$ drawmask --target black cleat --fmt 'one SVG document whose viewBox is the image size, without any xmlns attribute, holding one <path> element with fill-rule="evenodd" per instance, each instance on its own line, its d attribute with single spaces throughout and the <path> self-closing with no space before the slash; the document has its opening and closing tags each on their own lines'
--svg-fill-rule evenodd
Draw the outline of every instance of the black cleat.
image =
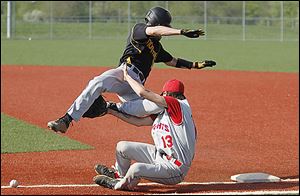
<svg viewBox="0 0 300 196">
<path fill-rule="evenodd" d="M 65 133 L 67 130 L 71 121 L 72 121 L 72 117 L 68 114 L 67 114 L 62 117 L 54 121 L 52 121 L 48 122 L 47 127 L 48 125 L 48 128 L 56 132 L 58 132 L 58 131 L 62 133 Z"/>
<path fill-rule="evenodd" d="M 94 168 L 97 174 L 101 175 L 105 175 L 111 178 L 116 179 L 116 173 L 115 169 L 111 168 L 109 168 L 103 165 L 97 164 Z"/>
<path fill-rule="evenodd" d="M 109 177 L 105 175 L 98 175 L 94 177 L 93 180 L 95 183 L 106 188 L 114 189 L 115 185 L 120 181 Z"/>
</svg>

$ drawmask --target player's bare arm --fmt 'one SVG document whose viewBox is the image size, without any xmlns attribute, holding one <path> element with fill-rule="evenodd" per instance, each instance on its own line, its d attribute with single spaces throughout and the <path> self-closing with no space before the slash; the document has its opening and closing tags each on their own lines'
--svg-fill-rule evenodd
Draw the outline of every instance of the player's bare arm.
<svg viewBox="0 0 300 196">
<path fill-rule="evenodd" d="M 128 75 L 127 70 L 127 66 L 125 65 L 123 70 L 124 74 L 124 80 L 127 81 L 132 88 L 136 93 L 138 95 L 155 103 L 160 106 L 165 107 L 167 107 L 167 104 L 164 98 L 158 94 L 155 93 L 149 90 L 145 89 L 145 87 L 141 84 L 136 81 L 130 76 Z"/>
<path fill-rule="evenodd" d="M 146 34 L 150 36 L 167 36 L 176 35 L 180 35 L 181 30 L 180 29 L 176 29 L 164 26 L 150 26 L 152 27 L 147 27 L 146 30 Z"/>
<path fill-rule="evenodd" d="M 178 29 L 165 26 L 150 26 L 146 28 L 146 34 L 150 36 L 167 36 L 178 35 L 182 35 L 191 38 L 197 38 L 205 35 L 205 32 L 201 29 L 191 30 L 193 29 Z"/>
<path fill-rule="evenodd" d="M 153 122 L 152 118 L 148 116 L 146 117 L 138 117 L 123 113 L 113 110 L 109 108 L 108 109 L 107 113 L 119 118 L 125 122 L 139 127 L 140 126 L 150 126 L 154 123 Z"/>
</svg>

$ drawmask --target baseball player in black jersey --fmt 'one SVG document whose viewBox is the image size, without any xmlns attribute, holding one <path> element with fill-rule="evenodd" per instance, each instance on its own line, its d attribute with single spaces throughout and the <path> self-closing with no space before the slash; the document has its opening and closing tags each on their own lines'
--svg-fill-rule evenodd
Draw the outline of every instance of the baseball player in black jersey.
<svg viewBox="0 0 300 196">
<path fill-rule="evenodd" d="M 204 31 L 200 29 L 195 30 L 185 29 L 180 29 L 172 28 L 170 24 L 172 19 L 170 13 L 166 9 L 159 7 L 154 7 L 149 10 L 145 17 L 145 23 L 141 23 L 135 24 L 129 33 L 126 46 L 118 66 L 105 72 L 100 75 L 93 78 L 69 108 L 64 116 L 56 120 L 48 122 L 48 127 L 56 132 L 66 133 L 71 121 L 79 121 L 81 117 L 93 118 L 105 115 L 107 112 L 99 113 L 102 109 L 108 107 L 101 94 L 105 92 L 111 92 L 116 93 L 122 102 L 141 99 L 132 89 L 128 83 L 123 79 L 123 68 L 126 63 L 128 70 L 128 74 L 139 83 L 144 84 L 149 74 L 154 63 L 162 62 L 171 67 L 190 69 L 200 69 L 216 65 L 215 61 L 209 60 L 192 62 L 181 58 L 174 57 L 164 49 L 160 42 L 161 36 L 167 36 L 182 35 L 191 38 L 197 38 L 204 35 Z M 126 108 L 126 113 L 137 116 L 148 115 L 144 110 L 140 110 L 134 107 Z"/>
</svg>

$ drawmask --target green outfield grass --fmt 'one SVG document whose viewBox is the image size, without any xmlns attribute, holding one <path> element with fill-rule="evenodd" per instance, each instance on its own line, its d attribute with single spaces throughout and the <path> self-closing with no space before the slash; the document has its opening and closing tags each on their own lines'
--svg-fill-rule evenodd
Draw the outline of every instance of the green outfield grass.
<svg viewBox="0 0 300 196">
<path fill-rule="evenodd" d="M 1 113 L 1 153 L 33 152 L 47 151 L 58 150 L 83 150 L 92 149 L 93 147 L 86 144 L 81 143 L 64 136 L 57 134 L 48 130 L 46 130 L 11 117 Z"/>
<path fill-rule="evenodd" d="M 262 71 L 287 72 L 299 72 L 299 42 L 256 41 L 227 41 L 229 40 L 218 41 L 198 39 L 168 38 L 162 40 L 165 49 L 176 57 L 181 57 L 193 61 L 197 60 L 212 59 L 216 61 L 217 65 L 212 69 L 221 70 L 239 70 Z M 1 65 L 5 64 L 24 65 L 43 65 L 86 66 L 114 66 L 118 63 L 126 42 L 126 37 L 123 39 L 108 39 L 86 40 L 2 40 L 1 45 Z M 158 64 L 157 67 L 166 67 Z"/>
</svg>

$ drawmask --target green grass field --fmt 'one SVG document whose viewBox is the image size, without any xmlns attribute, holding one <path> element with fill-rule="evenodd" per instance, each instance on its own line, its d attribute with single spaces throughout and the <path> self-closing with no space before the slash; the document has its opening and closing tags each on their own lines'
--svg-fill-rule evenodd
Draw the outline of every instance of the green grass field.
<svg viewBox="0 0 300 196">
<path fill-rule="evenodd" d="M 25 122 L 1 113 L 1 153 L 6 153 L 29 152 L 35 152 L 57 150 L 83 150 L 92 149 L 93 147 L 86 144 L 81 143 L 64 136 L 60 135 L 48 130 L 42 129 L 34 125 L 29 124 Z"/>
<path fill-rule="evenodd" d="M 252 41 L 218 41 L 195 39 L 186 39 L 166 38 L 162 40 L 164 48 L 176 57 L 184 58 L 192 61 L 210 59 L 216 60 L 217 64 L 213 69 L 220 70 L 239 70 L 262 71 L 287 72 L 299 72 L 299 42 Z M 125 46 L 126 38 L 122 39 L 79 40 L 2 40 L 1 47 L 1 65 L 5 64 L 24 65 L 37 65 L 92 66 L 116 66 Z M 165 67 L 160 64 L 157 67 Z"/>
</svg>

